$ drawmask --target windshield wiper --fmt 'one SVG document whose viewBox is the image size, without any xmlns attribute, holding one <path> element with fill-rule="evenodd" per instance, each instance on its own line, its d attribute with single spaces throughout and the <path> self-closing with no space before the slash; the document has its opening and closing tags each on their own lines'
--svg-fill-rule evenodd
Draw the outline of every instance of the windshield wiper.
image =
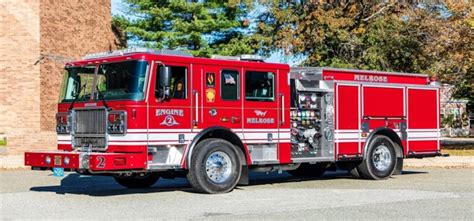
<svg viewBox="0 0 474 221">
<path fill-rule="evenodd" d="M 96 85 L 96 90 L 98 94 L 98 98 L 100 98 L 101 99 L 104 106 L 105 106 L 108 111 L 109 111 L 113 110 L 107 105 L 104 94 L 100 91 L 98 85 Z"/>
<path fill-rule="evenodd" d="M 85 87 L 85 85 L 83 85 L 79 90 L 79 91 L 75 97 L 74 95 L 74 98 L 70 105 L 68 109 L 70 111 L 72 110 L 76 101 L 78 100 L 79 96 Z"/>
</svg>

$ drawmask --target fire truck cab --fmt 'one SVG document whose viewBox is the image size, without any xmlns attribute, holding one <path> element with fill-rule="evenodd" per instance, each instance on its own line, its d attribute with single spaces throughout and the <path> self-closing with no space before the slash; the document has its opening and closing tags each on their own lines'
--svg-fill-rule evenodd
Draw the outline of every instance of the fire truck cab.
<svg viewBox="0 0 474 221">
<path fill-rule="evenodd" d="M 33 151 L 25 153 L 25 164 L 35 169 L 63 168 L 83 174 L 112 175 L 119 184 L 129 188 L 142 188 L 151 186 L 161 177 L 186 176 L 193 188 L 201 192 L 220 193 L 231 191 L 236 185 L 248 183 L 248 172 L 287 171 L 293 175 L 318 176 L 327 170 L 337 168 L 351 170 L 368 179 L 386 179 L 401 172 L 404 158 L 434 157 L 440 154 L 439 133 L 439 87 L 430 83 L 427 75 L 309 67 L 292 68 L 284 64 L 266 63 L 258 56 L 198 58 L 178 51 L 142 49 L 128 49 L 88 55 L 81 60 L 66 64 L 57 117 L 58 151 Z"/>
</svg>

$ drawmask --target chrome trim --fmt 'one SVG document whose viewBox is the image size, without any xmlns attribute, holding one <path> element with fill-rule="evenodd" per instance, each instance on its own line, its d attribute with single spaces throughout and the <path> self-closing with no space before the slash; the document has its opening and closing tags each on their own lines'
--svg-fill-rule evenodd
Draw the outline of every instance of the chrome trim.
<svg viewBox="0 0 474 221">
<path fill-rule="evenodd" d="M 197 90 L 194 91 L 195 97 L 195 122 L 194 122 L 196 126 L 199 122 L 199 96 L 198 96 L 199 94 Z"/>
<path fill-rule="evenodd" d="M 282 116 L 281 125 L 284 125 L 286 123 L 285 120 L 285 98 L 284 94 L 281 94 L 281 101 L 282 105 L 281 112 Z"/>
<path fill-rule="evenodd" d="M 292 161 L 294 163 L 305 163 L 310 162 L 308 163 L 315 162 L 333 162 L 335 161 L 334 157 L 312 157 L 310 158 L 293 158 Z"/>
<path fill-rule="evenodd" d="M 107 150 L 108 146 L 108 134 L 107 130 L 108 112 L 104 107 L 100 107 L 92 108 L 79 108 L 72 110 L 72 117 L 71 146 L 75 149 L 86 151 L 103 151 Z M 85 146 L 87 145 L 77 146 L 76 143 L 76 139 L 80 139 L 83 138 L 92 138 L 103 139 L 104 145 L 103 147 Z M 78 120 L 83 120 L 82 125 L 78 129 Z M 82 113 L 81 112 L 85 113 L 85 116 L 78 116 L 78 113 Z M 98 124 L 103 120 L 103 124 Z M 79 129 L 81 130 L 78 132 Z"/>
<path fill-rule="evenodd" d="M 366 70 L 346 69 L 340 68 L 320 67 L 290 67 L 290 72 L 300 72 L 302 71 L 307 72 L 311 71 L 313 72 L 322 74 L 325 70 L 330 71 L 334 71 L 349 72 L 354 73 L 375 74 L 381 74 L 395 76 L 403 76 L 424 77 L 428 77 L 428 75 L 424 74 L 409 73 L 391 72 L 372 70 Z"/>
</svg>

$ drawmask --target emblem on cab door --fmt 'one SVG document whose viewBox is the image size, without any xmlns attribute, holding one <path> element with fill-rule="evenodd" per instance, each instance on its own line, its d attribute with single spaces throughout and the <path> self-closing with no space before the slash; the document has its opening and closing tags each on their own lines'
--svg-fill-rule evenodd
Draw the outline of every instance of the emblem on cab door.
<svg viewBox="0 0 474 221">
<path fill-rule="evenodd" d="M 208 88 L 208 90 L 207 88 L 205 92 L 206 96 L 206 101 L 209 103 L 214 103 L 216 94 L 216 90 L 212 88 Z"/>
<path fill-rule="evenodd" d="M 172 115 L 167 115 L 164 119 L 160 124 L 160 125 L 164 125 L 169 126 L 179 125 L 179 124 Z"/>
<path fill-rule="evenodd" d="M 213 73 L 206 73 L 206 86 L 209 87 L 215 87 L 215 74 Z"/>
</svg>

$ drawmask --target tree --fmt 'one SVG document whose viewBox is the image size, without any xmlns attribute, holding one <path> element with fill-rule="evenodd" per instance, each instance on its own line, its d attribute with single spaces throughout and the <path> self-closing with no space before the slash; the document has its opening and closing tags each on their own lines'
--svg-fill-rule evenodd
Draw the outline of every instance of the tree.
<svg viewBox="0 0 474 221">
<path fill-rule="evenodd" d="M 124 0 L 129 12 L 134 15 L 130 17 L 124 16 L 118 16 L 114 17 L 114 25 L 125 32 L 127 41 L 133 45 L 145 46 L 155 48 L 182 49 L 187 50 L 198 56 L 209 56 L 213 54 L 230 55 L 253 53 L 258 49 L 258 44 L 255 39 L 259 36 L 249 36 L 244 33 L 249 30 L 249 21 L 246 17 L 246 11 L 250 9 L 250 4 L 238 1 L 197 1 L 199 2 L 179 0 L 175 1 L 157 0 Z"/>
<path fill-rule="evenodd" d="M 271 43 L 265 49 L 266 54 L 276 50 L 281 50 L 292 56 L 302 56 L 306 58 L 302 64 L 306 66 L 322 66 L 393 71 L 409 73 L 422 73 L 436 76 L 444 83 L 456 85 L 456 97 L 470 99 L 470 108 L 473 112 L 472 106 L 474 90 L 473 76 L 474 64 L 474 22 L 472 8 L 466 3 L 458 2 L 454 3 L 450 2 L 431 4 L 425 3 L 407 4 L 396 1 L 370 2 L 360 0 L 350 1 L 313 1 L 272 3 L 267 12 L 261 15 L 257 33 L 263 36 L 271 37 Z"/>
</svg>

